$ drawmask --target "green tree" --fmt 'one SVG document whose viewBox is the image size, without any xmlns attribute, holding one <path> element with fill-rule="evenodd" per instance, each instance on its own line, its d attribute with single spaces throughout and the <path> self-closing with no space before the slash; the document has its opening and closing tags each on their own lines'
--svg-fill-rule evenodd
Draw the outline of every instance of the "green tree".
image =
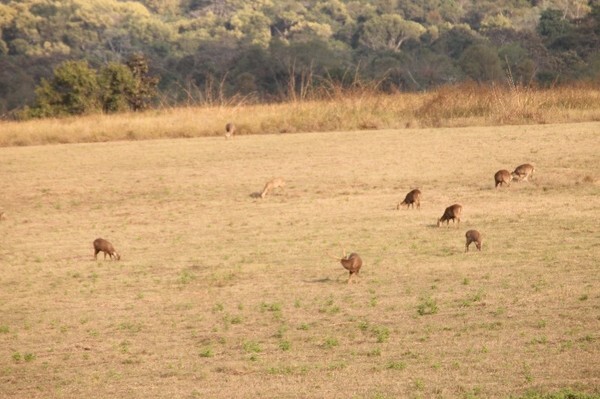
<svg viewBox="0 0 600 399">
<path fill-rule="evenodd" d="M 385 15 L 373 17 L 364 24 L 360 40 L 363 45 L 374 50 L 386 50 L 399 51 L 403 43 L 410 38 L 417 38 L 427 31 L 422 25 L 416 22 L 404 20 L 400 15 L 396 14 L 383 14 Z"/>
<path fill-rule="evenodd" d="M 486 82 L 500 80 L 504 75 L 497 52 L 494 48 L 481 44 L 477 44 L 469 47 L 464 51 L 460 59 L 459 63 L 465 74 L 472 79 L 478 82 Z"/>
<path fill-rule="evenodd" d="M 54 76 L 50 80 L 42 79 L 40 85 L 35 89 L 36 97 L 36 104 L 32 111 L 33 115 L 41 117 L 51 116 L 74 115 L 83 114 L 99 110 L 100 106 L 100 102 L 98 97 L 99 87 L 95 71 L 89 67 L 87 61 L 66 61 L 58 66 L 54 71 Z"/>
<path fill-rule="evenodd" d="M 143 110 L 147 108 L 152 100 L 157 96 L 157 86 L 159 82 L 159 78 L 154 76 L 149 76 L 149 66 L 146 58 L 142 53 L 138 53 L 131 56 L 127 63 L 134 79 L 134 85 L 133 90 L 129 93 L 128 100 L 131 108 L 135 111 Z"/>
<path fill-rule="evenodd" d="M 118 63 L 113 62 L 100 70 L 98 75 L 98 80 L 101 91 L 101 98 L 103 111 L 108 113 L 125 111 L 130 109 L 130 99 L 136 91 L 137 82 L 131 70 L 128 66 Z"/>
<path fill-rule="evenodd" d="M 553 40 L 568 33 L 572 28 L 571 24 L 564 16 L 560 10 L 552 9 L 546 9 L 541 14 L 539 23 L 537 27 L 538 33 L 549 41 Z"/>
</svg>

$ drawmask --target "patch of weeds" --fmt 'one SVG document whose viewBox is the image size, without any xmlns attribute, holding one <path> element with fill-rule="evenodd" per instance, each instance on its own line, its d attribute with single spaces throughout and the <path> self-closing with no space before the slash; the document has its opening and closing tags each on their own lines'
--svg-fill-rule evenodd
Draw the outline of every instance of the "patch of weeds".
<svg viewBox="0 0 600 399">
<path fill-rule="evenodd" d="M 301 301 L 298 299 L 296 299 L 294 303 L 294 307 L 296 308 L 300 308 L 301 306 Z"/>
<path fill-rule="evenodd" d="M 18 352 L 14 352 L 11 357 L 12 357 L 12 358 L 15 362 L 19 362 L 20 361 L 22 357 L 20 353 Z"/>
<path fill-rule="evenodd" d="M 118 329 L 120 330 L 127 331 L 134 333 L 140 332 L 141 331 L 143 326 L 142 323 L 123 322 L 118 325 Z"/>
<path fill-rule="evenodd" d="M 182 270 L 177 280 L 178 284 L 184 285 L 188 284 L 194 280 L 196 279 L 196 275 L 192 272 L 190 270 L 184 269 L 186 270 Z"/>
<path fill-rule="evenodd" d="M 288 329 L 286 325 L 281 325 L 278 329 L 278 330 L 275 335 L 276 338 L 283 338 Z"/>
<path fill-rule="evenodd" d="M 496 317 L 503 315 L 506 311 L 507 310 L 503 307 L 498 307 L 495 312 L 494 310 L 492 313 L 492 315 Z"/>
<path fill-rule="evenodd" d="M 0 325 L 0 334 L 4 334 L 9 333 L 10 330 L 8 326 L 4 325 Z"/>
<path fill-rule="evenodd" d="M 474 387 L 473 389 L 468 391 L 464 393 L 463 398 L 466 399 L 477 399 L 477 398 L 481 397 L 482 391 L 483 390 L 479 387 Z"/>
<path fill-rule="evenodd" d="M 234 316 L 232 316 L 229 321 L 230 321 L 230 323 L 235 325 L 237 324 L 241 324 L 242 322 L 242 317 L 238 315 Z"/>
<path fill-rule="evenodd" d="M 252 341 L 244 341 L 243 344 L 243 348 L 245 352 L 250 353 L 260 353 L 262 350 L 258 342 Z"/>
<path fill-rule="evenodd" d="M 382 343 L 386 342 L 389 338 L 390 332 L 388 328 L 384 326 L 373 326 L 371 330 L 375 336 L 376 338 L 378 343 Z"/>
<path fill-rule="evenodd" d="M 396 370 L 401 371 L 405 369 L 406 369 L 406 363 L 402 361 L 390 361 L 385 367 L 390 370 Z"/>
<path fill-rule="evenodd" d="M 376 307 L 378 303 L 377 297 L 372 297 L 369 302 L 369 306 L 372 307 Z"/>
<path fill-rule="evenodd" d="M 217 303 L 213 306 L 212 311 L 215 312 L 220 312 L 224 310 L 224 305 L 221 303 Z"/>
<path fill-rule="evenodd" d="M 431 315 L 436 314 L 439 310 L 436 300 L 430 297 L 429 297 L 422 299 L 421 303 L 418 304 L 417 309 L 418 314 L 422 316 L 427 315 Z"/>
<path fill-rule="evenodd" d="M 414 384 L 416 389 L 419 390 L 423 390 L 425 388 L 425 384 L 423 380 L 421 379 L 416 379 Z"/>
<path fill-rule="evenodd" d="M 581 392 L 577 392 L 570 389 L 562 390 L 550 393 L 543 393 L 539 391 L 527 391 L 524 395 L 517 397 L 510 397 L 513 399 L 596 399 L 600 398 L 599 394 L 589 394 Z"/>
<path fill-rule="evenodd" d="M 261 312 L 269 311 L 272 312 L 280 312 L 282 309 L 282 307 L 280 303 L 273 303 L 271 304 L 263 302 L 260 304 L 260 308 Z"/>
<path fill-rule="evenodd" d="M 368 352 L 367 353 L 366 355 L 369 357 L 377 357 L 381 356 L 381 350 L 379 347 Z"/>
<path fill-rule="evenodd" d="M 213 349 L 209 346 L 202 348 L 199 352 L 200 357 L 209 358 L 213 357 L 214 355 Z"/>
<path fill-rule="evenodd" d="M 330 349 L 334 347 L 339 346 L 339 341 L 337 340 L 338 339 L 333 337 L 329 337 L 325 339 L 323 346 L 325 348 Z"/>
<path fill-rule="evenodd" d="M 585 301 L 589 298 L 588 295 L 589 294 L 585 294 L 581 295 L 578 299 L 580 300 L 578 301 Z"/>
<path fill-rule="evenodd" d="M 535 337 L 531 339 L 532 340 L 528 342 L 529 345 L 544 344 L 548 343 L 548 340 L 546 336 L 538 336 L 540 337 Z"/>
<path fill-rule="evenodd" d="M 479 290 L 474 294 L 470 296 L 466 299 L 461 302 L 460 307 L 468 307 L 475 303 L 479 302 L 483 299 L 484 295 L 485 295 L 483 290 Z"/>
<path fill-rule="evenodd" d="M 306 331 L 309 330 L 310 327 L 309 326 L 307 323 L 303 323 L 299 325 L 297 329 L 300 330 Z"/>
<path fill-rule="evenodd" d="M 541 329 L 545 328 L 547 325 L 547 324 L 546 320 L 541 320 L 537 322 L 536 327 L 536 328 Z"/>
<path fill-rule="evenodd" d="M 531 367 L 527 364 L 525 363 L 523 366 L 523 376 L 525 380 L 527 383 L 531 383 L 533 380 L 533 375 L 531 369 Z"/>
<path fill-rule="evenodd" d="M 130 342 L 126 340 L 124 341 L 122 341 L 119 345 L 119 351 L 122 353 L 129 353 Z"/>
<path fill-rule="evenodd" d="M 283 340 L 279 342 L 279 346 L 280 350 L 285 351 L 289 351 L 291 348 L 291 344 L 290 342 L 286 340 Z"/>
<path fill-rule="evenodd" d="M 344 369 L 348 367 L 348 365 L 346 362 L 342 361 L 337 361 L 339 362 L 334 362 L 328 365 L 327 368 L 327 369 L 331 371 L 336 370 L 340 370 Z"/>
<path fill-rule="evenodd" d="M 363 320 L 358 323 L 358 327 L 361 331 L 366 332 L 368 330 L 369 326 L 368 322 Z"/>
</svg>

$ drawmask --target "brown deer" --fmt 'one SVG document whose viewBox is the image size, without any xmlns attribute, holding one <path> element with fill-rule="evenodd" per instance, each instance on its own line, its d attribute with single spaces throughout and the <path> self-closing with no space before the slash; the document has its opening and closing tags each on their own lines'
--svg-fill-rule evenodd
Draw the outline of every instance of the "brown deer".
<svg viewBox="0 0 600 399">
<path fill-rule="evenodd" d="M 111 260 L 115 257 L 115 260 L 120 260 L 120 255 L 116 251 L 113 246 L 110 242 L 106 240 L 101 238 L 97 238 L 93 243 L 94 249 L 94 259 L 97 260 L 97 255 L 100 251 L 104 252 L 104 259 L 106 259 L 106 255 L 108 254 Z"/>
<path fill-rule="evenodd" d="M 528 177 L 532 177 L 535 169 L 533 165 L 526 163 L 525 164 L 519 165 L 512 173 L 512 180 L 514 180 L 518 182 L 523 181 L 528 181 Z"/>
<path fill-rule="evenodd" d="M 495 186 L 496 189 L 503 184 L 507 186 L 510 186 L 510 182 L 512 179 L 511 173 L 507 170 L 503 169 L 498 171 L 494 174 Z"/>
<path fill-rule="evenodd" d="M 450 206 L 445 209 L 444 213 L 440 219 L 438 219 L 437 224 L 438 228 L 445 221 L 449 227 L 449 221 L 452 220 L 453 222 L 457 221 L 457 226 L 461 225 L 460 224 L 460 219 L 462 212 L 462 205 L 458 204 L 455 204 Z"/>
<path fill-rule="evenodd" d="M 466 239 L 465 252 L 468 252 L 470 244 L 474 242 L 476 244 L 476 248 L 480 251 L 481 251 L 482 241 L 482 237 L 481 233 L 476 230 L 468 230 L 465 235 Z"/>
<path fill-rule="evenodd" d="M 420 209 L 420 202 L 422 194 L 420 190 L 418 189 L 414 189 L 407 194 L 402 202 L 398 203 L 397 208 L 397 210 L 399 210 L 401 205 L 406 205 L 408 210 L 412 204 L 413 210 L 416 203 L 417 209 Z"/>
<path fill-rule="evenodd" d="M 0 211 L 0 221 L 6 218 L 5 216 L 5 212 L 4 211 Z"/>
<path fill-rule="evenodd" d="M 234 134 L 236 129 L 235 125 L 232 123 L 230 122 L 226 124 L 225 129 L 225 138 L 228 139 L 233 139 Z"/>
<path fill-rule="evenodd" d="M 260 197 L 263 199 L 271 192 L 276 188 L 282 188 L 286 185 L 285 181 L 282 177 L 278 177 L 271 180 L 266 183 L 261 193 L 260 192 Z"/>
<path fill-rule="evenodd" d="M 347 282 L 349 285 L 354 275 L 358 275 L 363 263 L 361 257 L 356 253 L 352 253 L 347 256 L 343 246 L 342 248 L 343 256 L 341 258 L 331 255 L 328 252 L 327 254 L 329 257 L 338 261 L 339 261 L 344 268 L 349 271 L 349 278 Z"/>
</svg>

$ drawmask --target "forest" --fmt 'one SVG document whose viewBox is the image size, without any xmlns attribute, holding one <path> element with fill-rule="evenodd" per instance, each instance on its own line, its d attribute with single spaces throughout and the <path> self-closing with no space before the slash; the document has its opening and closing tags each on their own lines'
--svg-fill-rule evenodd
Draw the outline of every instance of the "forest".
<svg viewBox="0 0 600 399">
<path fill-rule="evenodd" d="M 107 0 L 0 0 L 0 118 L 88 113 L 99 110 L 107 112 L 169 106 L 211 104 L 224 101 L 273 102 L 324 95 L 330 90 L 367 86 L 383 92 L 425 91 L 436 87 L 468 81 L 485 84 L 507 84 L 544 87 L 583 81 L 600 83 L 600 0 L 594 0 L 418 0 L 151 0 L 129 1 Z M 65 107 L 65 102 L 93 98 L 91 103 Z"/>
</svg>

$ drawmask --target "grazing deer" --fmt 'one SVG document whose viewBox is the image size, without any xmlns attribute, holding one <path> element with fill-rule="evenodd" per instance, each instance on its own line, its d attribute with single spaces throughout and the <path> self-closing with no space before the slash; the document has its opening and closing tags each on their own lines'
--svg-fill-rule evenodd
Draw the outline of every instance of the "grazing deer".
<svg viewBox="0 0 600 399">
<path fill-rule="evenodd" d="M 233 139 L 234 134 L 236 129 L 235 125 L 232 123 L 230 122 L 226 124 L 225 129 L 225 138 L 228 139 Z"/>
<path fill-rule="evenodd" d="M 517 182 L 524 181 L 528 181 L 528 177 L 532 177 L 535 169 L 533 165 L 527 163 L 525 164 L 519 165 L 512 173 L 512 180 L 516 180 Z"/>
<path fill-rule="evenodd" d="M 267 182 L 264 187 L 261 193 L 260 192 L 260 197 L 263 199 L 271 192 L 276 188 L 282 188 L 286 186 L 285 180 L 281 177 L 277 177 Z"/>
<path fill-rule="evenodd" d="M 347 283 L 350 283 L 354 275 L 358 275 L 363 262 L 360 256 L 356 253 L 352 253 L 347 256 L 343 247 L 342 246 L 343 257 L 341 258 L 331 255 L 328 252 L 327 254 L 329 257 L 338 261 L 342 264 L 343 267 L 349 271 L 349 278 Z"/>
<path fill-rule="evenodd" d="M 403 201 L 397 205 L 397 209 L 398 211 L 401 205 L 406 205 L 408 210 L 412 204 L 413 210 L 416 203 L 417 209 L 420 209 L 420 202 L 422 194 L 420 190 L 419 189 L 415 189 L 406 194 L 406 195 Z"/>
<path fill-rule="evenodd" d="M 512 179 L 511 173 L 507 170 L 503 169 L 498 171 L 497 171 L 494 176 L 495 184 L 495 188 L 497 188 L 503 184 L 509 186 L 510 186 L 510 182 Z"/>
<path fill-rule="evenodd" d="M 475 241 L 476 247 L 479 251 L 481 251 L 482 241 L 482 237 L 481 233 L 476 230 L 468 230 L 465 235 L 466 239 L 465 253 L 469 251 L 469 245 Z"/>
<path fill-rule="evenodd" d="M 104 259 L 106 259 L 107 253 L 112 261 L 113 257 L 117 260 L 120 260 L 120 255 L 116 251 L 113 246 L 110 242 L 106 240 L 101 238 L 97 238 L 93 243 L 94 249 L 94 259 L 97 260 L 97 255 L 100 251 L 104 252 Z"/>
<path fill-rule="evenodd" d="M 457 226 L 461 225 L 460 224 L 460 218 L 462 211 L 462 205 L 458 204 L 455 204 L 450 206 L 445 209 L 444 213 L 440 219 L 438 219 L 437 226 L 439 227 L 445 221 L 449 227 L 449 221 L 452 220 L 453 222 L 458 221 Z"/>
</svg>

